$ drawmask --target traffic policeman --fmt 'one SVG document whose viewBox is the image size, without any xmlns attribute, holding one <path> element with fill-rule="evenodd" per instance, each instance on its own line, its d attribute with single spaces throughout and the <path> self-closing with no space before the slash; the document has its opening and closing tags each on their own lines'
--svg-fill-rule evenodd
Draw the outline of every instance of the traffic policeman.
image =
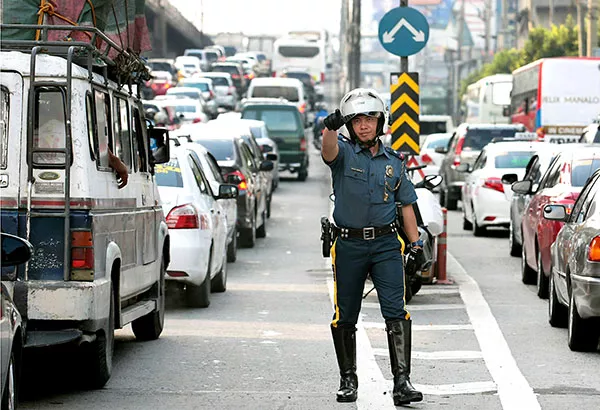
<svg viewBox="0 0 600 410">
<path fill-rule="evenodd" d="M 401 204 L 404 231 L 411 242 L 407 264 L 413 269 L 424 261 L 416 220 L 412 205 L 417 199 L 413 185 L 406 175 L 403 155 L 383 145 L 379 139 L 387 122 L 384 102 L 374 90 L 358 88 L 349 92 L 341 99 L 340 108 L 326 118 L 321 151 L 324 162 L 331 168 L 335 199 L 334 218 L 334 241 L 331 252 L 334 281 L 334 312 L 331 328 L 341 379 L 336 401 L 352 402 L 357 400 L 358 379 L 356 373 L 356 342 L 355 335 L 366 277 L 370 274 L 378 295 L 382 314 L 385 319 L 392 371 L 394 378 L 393 398 L 395 406 L 423 400 L 422 393 L 415 390 L 410 381 L 411 333 L 410 314 L 406 311 L 404 297 L 405 288 L 402 252 L 404 245 L 397 232 L 396 219 L 396 202 Z M 350 138 L 339 136 L 337 132 L 345 124 Z"/>
</svg>

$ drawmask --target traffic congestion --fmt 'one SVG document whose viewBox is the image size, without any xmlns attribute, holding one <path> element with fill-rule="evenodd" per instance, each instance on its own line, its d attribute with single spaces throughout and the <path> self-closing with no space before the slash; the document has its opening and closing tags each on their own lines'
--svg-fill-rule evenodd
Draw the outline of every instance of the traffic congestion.
<svg viewBox="0 0 600 410">
<path fill-rule="evenodd" d="M 453 97 L 454 110 L 430 108 L 426 82 L 403 87 L 393 83 L 398 60 L 386 57 L 380 73 L 378 52 L 365 44 L 364 70 L 354 78 L 348 69 L 351 40 L 337 35 L 337 28 L 306 28 L 289 22 L 276 35 L 198 31 L 196 42 L 179 39 L 150 51 L 150 40 L 160 32 L 152 2 L 104 0 L 111 12 L 85 1 L 46 2 L 30 10 L 1 6 L 8 17 L 0 26 L 0 164 L 2 255 L 0 322 L 1 409 L 89 408 L 274 409 L 389 409 L 396 408 L 507 409 L 597 409 L 600 391 L 600 142 L 599 57 L 547 56 L 464 85 L 464 94 Z M 395 54 L 391 43 L 416 27 L 406 20 L 379 39 L 386 53 Z M 420 136 L 411 141 L 409 126 Z M 569 84 L 558 81 L 570 72 Z M 68 29 L 64 21 L 79 22 Z"/>
</svg>

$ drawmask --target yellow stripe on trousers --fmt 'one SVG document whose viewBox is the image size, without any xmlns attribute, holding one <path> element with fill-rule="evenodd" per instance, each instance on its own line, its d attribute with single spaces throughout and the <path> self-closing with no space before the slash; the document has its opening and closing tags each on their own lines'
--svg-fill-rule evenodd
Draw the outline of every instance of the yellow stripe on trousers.
<svg viewBox="0 0 600 410">
<path fill-rule="evenodd" d="M 406 302 L 405 298 L 406 290 L 406 275 L 403 281 L 404 286 L 403 301 L 404 305 L 404 309 L 407 313 L 405 320 L 409 320 L 410 318 L 410 314 L 406 308 Z M 402 238 L 397 233 L 397 239 L 399 240 L 401 247 L 400 246 L 401 251 L 402 259 L 404 258 L 404 254 L 405 244 Z"/>
<path fill-rule="evenodd" d="M 336 259 L 336 248 L 337 238 L 333 244 L 330 250 L 334 280 L 333 285 L 333 294 L 335 313 L 335 317 L 331 324 L 333 327 L 337 327 L 337 324 L 339 320 L 339 308 L 337 298 L 337 282 Z"/>
</svg>

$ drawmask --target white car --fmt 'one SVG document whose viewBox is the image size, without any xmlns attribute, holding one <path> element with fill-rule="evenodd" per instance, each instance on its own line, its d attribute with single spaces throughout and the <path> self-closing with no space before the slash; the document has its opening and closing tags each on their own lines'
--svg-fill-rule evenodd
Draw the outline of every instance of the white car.
<svg viewBox="0 0 600 410">
<path fill-rule="evenodd" d="M 208 78 L 212 80 L 214 89 L 215 89 L 217 103 L 219 107 L 223 107 L 227 109 L 234 110 L 239 99 L 237 91 L 235 87 L 231 76 L 229 73 L 215 72 L 208 72 L 206 73 L 201 73 L 195 76 L 195 78 Z"/>
<path fill-rule="evenodd" d="M 196 77 L 192 78 L 184 78 L 179 81 L 178 86 L 190 88 L 194 88 L 200 91 L 206 103 L 208 110 L 214 119 L 218 116 L 219 112 L 218 111 L 217 95 L 213 86 L 213 81 L 209 78 L 201 78 Z"/>
<path fill-rule="evenodd" d="M 155 175 L 171 240 L 171 262 L 168 268 L 166 279 L 180 284 L 185 287 L 185 298 L 188 306 L 197 307 L 208 307 L 210 303 L 210 291 L 221 292 L 226 291 L 227 271 L 227 214 L 218 198 L 236 198 L 237 188 L 228 184 L 219 185 L 219 191 L 215 193 L 202 169 L 201 161 L 195 151 L 185 144 L 172 150 L 170 162 L 155 167 Z"/>
<path fill-rule="evenodd" d="M 423 171 L 425 175 L 435 175 L 439 173 L 440 166 L 445 154 L 435 152 L 436 147 L 447 147 L 452 135 L 451 133 L 436 133 L 426 136 L 421 145 L 420 153 L 418 157 L 418 162 L 428 166 Z"/>
<path fill-rule="evenodd" d="M 465 183 L 462 188 L 463 218 L 463 229 L 468 230 L 472 229 L 475 236 L 484 236 L 487 227 L 495 226 L 508 228 L 510 223 L 510 203 L 512 196 L 512 191 L 509 184 L 503 183 L 502 176 L 509 173 L 516 174 L 519 180 L 523 178 L 527 164 L 542 142 L 535 142 L 524 141 L 520 142 L 493 142 L 485 146 L 472 166 L 465 163 L 457 167 L 457 171 L 467 173 Z"/>
<path fill-rule="evenodd" d="M 203 109 L 201 101 L 189 98 L 177 98 L 177 96 L 164 96 L 164 98 L 156 98 L 154 101 L 159 105 L 163 107 L 170 107 L 171 109 L 179 119 L 182 125 L 192 123 L 207 123 L 210 119 Z"/>
<path fill-rule="evenodd" d="M 202 62 L 198 57 L 194 56 L 180 56 L 175 59 L 175 66 L 183 75 L 187 77 L 203 71 L 202 66 Z"/>
<path fill-rule="evenodd" d="M 210 101 L 204 97 L 204 93 L 200 90 L 194 87 L 181 86 L 177 86 L 167 90 L 166 94 L 166 98 L 174 96 L 178 98 L 190 98 L 199 101 L 202 107 L 202 111 L 209 116 L 209 119 L 215 119 L 218 115 L 218 107 L 215 100 Z"/>
<path fill-rule="evenodd" d="M 250 83 L 247 94 L 247 99 L 260 98 L 282 98 L 297 106 L 305 123 L 308 108 L 307 104 L 308 102 L 304 90 L 304 86 L 300 80 L 293 78 L 254 78 Z"/>
</svg>

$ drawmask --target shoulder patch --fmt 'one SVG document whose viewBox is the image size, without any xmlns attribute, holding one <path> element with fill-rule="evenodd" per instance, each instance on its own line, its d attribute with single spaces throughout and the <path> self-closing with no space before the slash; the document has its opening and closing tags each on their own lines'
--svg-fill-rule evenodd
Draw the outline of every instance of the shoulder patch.
<svg viewBox="0 0 600 410">
<path fill-rule="evenodd" d="M 392 155 L 403 161 L 405 160 L 405 155 L 389 147 L 385 147 L 386 151 Z"/>
</svg>

